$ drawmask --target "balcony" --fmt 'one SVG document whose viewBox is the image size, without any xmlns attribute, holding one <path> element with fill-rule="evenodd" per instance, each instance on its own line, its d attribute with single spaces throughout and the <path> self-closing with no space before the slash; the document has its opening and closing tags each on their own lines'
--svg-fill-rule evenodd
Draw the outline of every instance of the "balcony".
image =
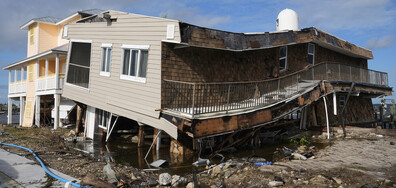
<svg viewBox="0 0 396 188">
<path fill-rule="evenodd" d="M 64 74 L 59 74 L 59 88 L 56 88 L 56 78 L 54 74 L 46 77 L 39 77 L 37 80 L 37 84 L 36 91 L 45 91 L 49 90 L 62 89 L 63 87 Z"/>
<path fill-rule="evenodd" d="M 226 114 L 231 111 L 245 111 L 254 110 L 267 107 L 281 102 L 285 102 L 294 99 L 316 87 L 321 80 L 333 81 L 352 82 L 364 84 L 379 87 L 388 87 L 388 77 L 387 73 L 370 70 L 337 63 L 322 63 L 289 75 L 274 79 L 260 81 L 240 82 L 212 83 L 192 83 L 169 80 L 163 80 L 163 88 L 162 109 L 189 117 L 211 113 L 221 114 Z"/>
<path fill-rule="evenodd" d="M 10 83 L 9 86 L 9 94 L 17 94 L 26 93 L 26 80 L 22 81 L 21 81 Z"/>
</svg>

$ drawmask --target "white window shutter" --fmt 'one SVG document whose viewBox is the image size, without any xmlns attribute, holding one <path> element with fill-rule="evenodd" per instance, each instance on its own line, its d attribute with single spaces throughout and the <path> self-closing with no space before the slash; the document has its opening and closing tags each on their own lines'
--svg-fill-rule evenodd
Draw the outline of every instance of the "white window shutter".
<svg viewBox="0 0 396 188">
<path fill-rule="evenodd" d="M 167 39 L 174 39 L 175 25 L 173 24 L 168 24 L 167 27 Z"/>
</svg>

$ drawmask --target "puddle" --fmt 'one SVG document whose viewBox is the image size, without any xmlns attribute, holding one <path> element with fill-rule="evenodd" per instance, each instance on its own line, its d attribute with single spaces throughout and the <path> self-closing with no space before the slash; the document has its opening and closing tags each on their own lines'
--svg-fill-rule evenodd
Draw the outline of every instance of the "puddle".
<svg viewBox="0 0 396 188">
<path fill-rule="evenodd" d="M 177 174 L 181 175 L 192 172 L 194 170 L 202 170 L 206 167 L 196 167 L 191 164 L 198 160 L 198 153 L 194 153 L 194 155 L 185 157 L 175 156 L 170 153 L 169 141 L 163 140 L 159 153 L 153 153 L 151 150 L 146 159 L 144 159 L 149 149 L 151 143 L 146 142 L 144 147 L 138 149 L 137 144 L 126 141 L 120 138 L 114 138 L 110 143 L 93 143 L 92 141 L 80 142 L 72 144 L 72 147 L 87 153 L 91 153 L 91 156 L 103 161 L 110 160 L 114 162 L 140 169 L 151 169 L 155 170 L 156 168 L 148 165 L 148 164 L 160 159 L 165 160 L 170 164 L 162 167 L 161 170 L 173 174 Z M 268 161 L 272 161 L 276 160 L 274 157 L 274 153 L 278 148 L 287 147 L 291 149 L 296 149 L 297 146 L 291 144 L 277 143 L 264 143 L 261 147 L 253 149 L 248 149 L 232 151 L 228 153 L 226 152 L 221 153 L 225 158 L 225 160 L 239 158 L 256 156 L 265 158 Z M 318 150 L 322 149 L 331 144 L 330 142 L 321 143 L 313 141 L 309 146 L 315 146 Z M 222 158 L 216 157 L 211 160 L 211 164 L 218 164 Z M 201 156 L 202 158 L 206 158 L 206 156 Z"/>
</svg>

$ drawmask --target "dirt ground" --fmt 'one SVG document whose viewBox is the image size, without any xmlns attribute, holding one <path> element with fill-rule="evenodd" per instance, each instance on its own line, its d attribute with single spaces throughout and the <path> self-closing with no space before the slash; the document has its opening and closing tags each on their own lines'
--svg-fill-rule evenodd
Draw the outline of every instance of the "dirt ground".
<svg viewBox="0 0 396 188">
<path fill-rule="evenodd" d="M 370 133 L 350 136 L 346 138 L 340 138 L 332 140 L 332 145 L 318 151 L 314 151 L 315 155 L 307 160 L 289 160 L 286 158 L 271 165 L 258 167 L 257 165 L 242 163 L 231 163 L 231 165 L 236 167 L 224 169 L 224 165 L 219 171 L 213 168 L 206 173 L 201 174 L 199 179 L 207 185 L 216 185 L 220 181 L 223 186 L 230 187 L 240 186 L 243 187 L 274 187 L 274 182 L 279 182 L 279 186 L 288 187 L 392 187 L 396 187 L 396 137 L 387 137 Z M 322 138 L 318 138 L 322 141 L 327 141 Z"/>
<path fill-rule="evenodd" d="M 276 186 L 291 187 L 396 187 L 396 137 L 383 136 L 371 133 L 360 133 L 355 135 L 351 135 L 346 138 L 333 138 L 330 145 L 320 150 L 313 149 L 314 156 L 306 160 L 290 160 L 286 157 L 272 165 L 262 166 L 257 166 L 249 162 L 231 161 L 209 167 L 206 171 L 198 172 L 196 179 L 200 187 L 272 187 Z M 107 180 L 102 170 L 106 163 L 93 158 L 86 154 L 67 147 L 64 140 L 70 130 L 60 129 L 55 131 L 45 128 L 21 128 L 1 127 L 0 142 L 20 145 L 32 149 L 50 167 L 80 180 L 89 174 L 97 178 Z M 159 174 L 155 172 L 144 172 L 138 169 L 120 164 L 110 163 L 120 183 L 118 187 L 159 187 L 157 182 Z M 34 160 L 28 152 L 5 146 L 0 146 L 4 149 Z M 187 174 L 184 186 L 189 182 L 193 182 L 193 174 Z M 322 137 L 314 138 L 318 142 L 328 142 Z"/>
</svg>

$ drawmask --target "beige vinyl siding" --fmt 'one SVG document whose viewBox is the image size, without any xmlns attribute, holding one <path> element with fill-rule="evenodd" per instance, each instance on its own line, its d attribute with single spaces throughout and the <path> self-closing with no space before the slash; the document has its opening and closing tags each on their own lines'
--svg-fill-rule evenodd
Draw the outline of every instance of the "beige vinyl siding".
<svg viewBox="0 0 396 188">
<path fill-rule="evenodd" d="M 60 46 L 68 43 L 69 41 L 67 39 L 63 39 L 63 31 L 64 27 L 66 24 L 75 22 L 80 19 L 81 19 L 81 16 L 79 15 L 74 18 L 70 20 L 65 23 L 58 26 L 59 30 L 58 37 L 58 46 Z"/>
<path fill-rule="evenodd" d="M 58 27 L 55 25 L 50 24 L 40 23 L 39 30 L 39 49 L 38 53 L 40 53 L 51 49 L 57 47 L 58 33 Z"/>
<path fill-rule="evenodd" d="M 91 53 L 91 59 L 89 89 L 82 89 L 66 83 L 63 90 L 63 96 L 79 102 L 123 116 L 166 131 L 173 136 L 177 135 L 176 127 L 172 127 L 159 119 L 159 111 L 155 111 L 161 108 L 161 41 L 166 40 L 167 28 L 167 24 L 175 24 L 175 41 L 180 41 L 179 25 L 177 21 L 165 19 L 110 11 L 111 17 L 118 17 L 117 21 L 108 26 L 106 22 L 97 23 L 74 23 L 68 25 L 68 37 L 72 40 L 92 40 Z M 145 84 L 133 81 L 120 79 L 123 55 L 123 50 L 120 46 L 125 45 L 149 45 L 146 80 Z M 101 43 L 112 43 L 112 48 L 110 77 L 100 76 L 100 68 L 102 53 Z"/>
</svg>

